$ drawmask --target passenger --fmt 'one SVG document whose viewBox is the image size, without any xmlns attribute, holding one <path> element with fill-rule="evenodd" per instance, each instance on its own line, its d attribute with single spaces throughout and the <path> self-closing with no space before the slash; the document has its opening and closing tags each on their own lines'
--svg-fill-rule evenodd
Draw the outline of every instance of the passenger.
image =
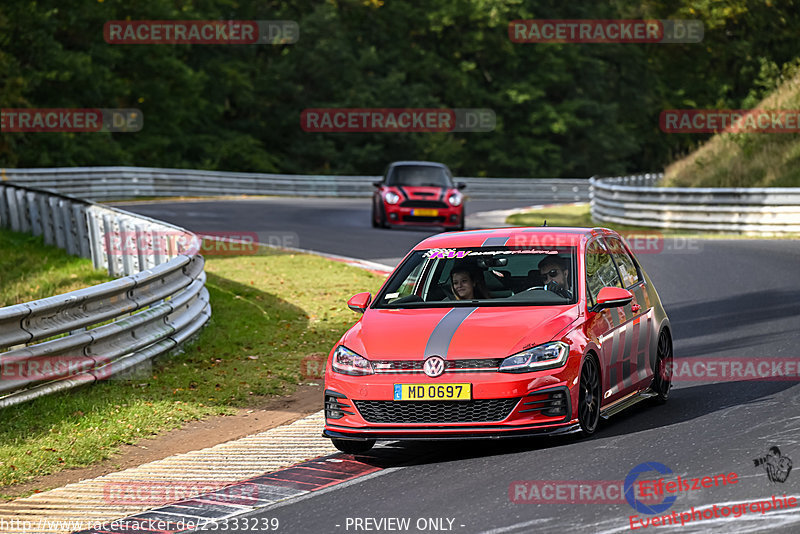
<svg viewBox="0 0 800 534">
<path fill-rule="evenodd" d="M 456 267 L 451 273 L 451 288 L 456 300 L 467 300 L 484 299 L 489 298 L 488 293 L 484 286 L 483 278 L 479 272 L 469 269 Z"/>
<path fill-rule="evenodd" d="M 537 265 L 545 288 L 546 289 L 567 298 L 572 298 L 570 291 L 569 269 L 565 267 L 564 260 L 554 255 L 546 257 Z"/>
</svg>

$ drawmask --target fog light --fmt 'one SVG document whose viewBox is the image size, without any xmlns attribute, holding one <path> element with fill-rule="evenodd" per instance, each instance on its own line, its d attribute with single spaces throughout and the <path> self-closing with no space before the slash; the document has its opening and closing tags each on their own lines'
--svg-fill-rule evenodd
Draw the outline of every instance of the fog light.
<svg viewBox="0 0 800 534">
<path fill-rule="evenodd" d="M 393 220 L 397 220 L 397 214 L 395 213 L 390 213 L 389 216 L 389 218 Z"/>
<path fill-rule="evenodd" d="M 550 395 L 551 399 L 550 408 L 543 411 L 543 415 L 552 416 L 559 416 L 566 415 L 566 397 L 564 392 L 555 392 Z"/>
<path fill-rule="evenodd" d="M 327 419 L 339 419 L 347 415 L 352 415 L 355 413 L 346 409 L 351 407 L 341 401 L 347 398 L 343 395 L 329 390 L 325 390 L 325 414 Z"/>
</svg>

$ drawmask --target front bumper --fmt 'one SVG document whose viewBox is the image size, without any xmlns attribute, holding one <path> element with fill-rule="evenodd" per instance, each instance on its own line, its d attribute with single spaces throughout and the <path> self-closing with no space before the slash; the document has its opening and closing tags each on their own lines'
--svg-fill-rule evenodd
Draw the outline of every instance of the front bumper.
<svg viewBox="0 0 800 534">
<path fill-rule="evenodd" d="M 463 218 L 463 206 L 453 207 L 443 207 L 435 208 L 437 214 L 433 215 L 429 214 L 430 209 L 405 207 L 398 205 L 385 204 L 386 220 L 390 225 L 409 225 L 458 227 L 462 224 Z"/>
<path fill-rule="evenodd" d="M 573 408 L 576 404 L 577 390 L 571 391 L 566 380 L 559 380 L 553 375 L 536 377 L 499 373 L 494 373 L 491 382 L 486 382 L 486 375 L 461 374 L 456 377 L 450 376 L 436 383 L 459 382 L 473 383 L 473 399 L 469 401 L 394 401 L 392 397 L 393 385 L 397 383 L 417 383 L 420 375 L 410 376 L 351 377 L 358 380 L 326 380 L 325 401 L 326 422 L 323 435 L 331 438 L 346 439 L 404 440 L 489 438 L 571 433 L 577 429 L 577 419 L 573 417 Z M 368 386 L 366 380 L 357 379 L 373 378 Z"/>
<path fill-rule="evenodd" d="M 526 437 L 533 436 L 555 436 L 575 433 L 581 431 L 578 422 L 565 425 L 557 426 L 536 427 L 527 429 L 516 429 L 499 432 L 495 429 L 493 432 L 472 431 L 465 429 L 459 432 L 438 433 L 424 432 L 411 432 L 406 429 L 390 432 L 375 430 L 371 430 L 356 432 L 349 431 L 345 432 L 335 430 L 335 425 L 328 425 L 323 431 L 322 436 L 333 439 L 390 441 L 403 440 L 417 440 L 421 441 L 438 440 L 493 439 Z"/>
</svg>

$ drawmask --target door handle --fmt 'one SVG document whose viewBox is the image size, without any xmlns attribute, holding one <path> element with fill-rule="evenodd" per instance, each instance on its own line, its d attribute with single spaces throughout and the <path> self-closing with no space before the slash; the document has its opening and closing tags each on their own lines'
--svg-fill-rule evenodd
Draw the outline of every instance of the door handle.
<svg viewBox="0 0 800 534">
<path fill-rule="evenodd" d="M 642 308 L 637 303 L 633 303 L 631 307 L 632 312 L 637 312 Z"/>
</svg>

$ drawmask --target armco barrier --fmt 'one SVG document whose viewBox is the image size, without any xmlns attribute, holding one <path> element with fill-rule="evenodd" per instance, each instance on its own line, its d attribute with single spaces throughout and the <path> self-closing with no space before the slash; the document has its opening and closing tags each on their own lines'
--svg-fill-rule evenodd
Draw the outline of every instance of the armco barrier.
<svg viewBox="0 0 800 534">
<path fill-rule="evenodd" d="M 204 259 L 199 254 L 199 238 L 182 228 L 76 198 L 0 182 L 0 226 L 44 236 L 46 242 L 64 249 L 73 254 L 92 258 L 95 266 L 121 278 L 99 285 L 31 302 L 0 308 L 0 408 L 22 402 L 42 395 L 119 375 L 154 357 L 169 352 L 197 332 L 210 318 L 209 294 L 205 287 Z M 166 235 L 178 237 L 157 242 Z"/>
<path fill-rule="evenodd" d="M 663 174 L 648 174 L 636 176 L 591 179 L 591 215 L 597 221 L 656 228 L 719 232 L 747 233 L 773 235 L 800 233 L 800 188 L 682 188 L 656 187 L 663 178 Z"/>
<path fill-rule="evenodd" d="M 124 199 L 138 197 L 240 195 L 278 195 L 328 197 L 369 197 L 374 189 L 371 182 L 379 180 L 378 176 L 293 175 L 131 167 L 87 167 L 80 168 L 18 169 L 0 169 L 0 179 L 22 185 L 50 190 L 94 200 Z M 585 179 L 468 178 L 456 178 L 467 184 L 466 194 L 471 198 L 589 201 L 589 182 Z"/>
</svg>

